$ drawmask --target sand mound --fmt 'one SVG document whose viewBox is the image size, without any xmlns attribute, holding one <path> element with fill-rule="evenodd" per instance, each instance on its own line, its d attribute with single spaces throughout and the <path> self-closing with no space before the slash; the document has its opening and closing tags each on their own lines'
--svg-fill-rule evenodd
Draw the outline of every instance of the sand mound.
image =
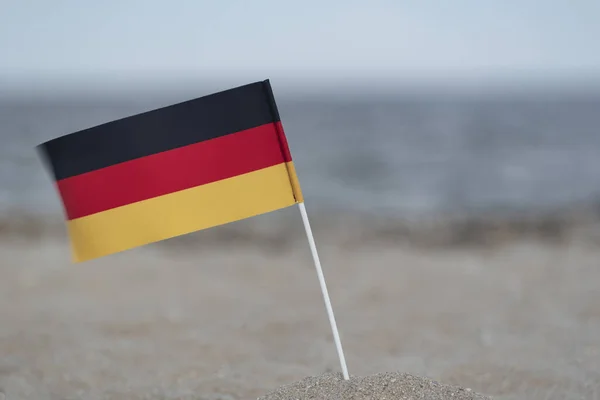
<svg viewBox="0 0 600 400">
<path fill-rule="evenodd" d="M 342 375 L 338 374 L 327 374 L 315 377 L 309 377 L 293 384 L 281 387 L 257 400 L 301 400 L 305 399 L 324 400 L 381 399 L 392 400 L 397 399 L 408 400 L 417 399 L 424 400 L 451 399 L 455 400 L 478 399 L 491 399 L 491 398 L 474 392 L 469 389 L 442 384 L 432 380 L 403 373 L 383 373 L 365 377 L 351 377 L 349 381 L 344 381 Z"/>
</svg>

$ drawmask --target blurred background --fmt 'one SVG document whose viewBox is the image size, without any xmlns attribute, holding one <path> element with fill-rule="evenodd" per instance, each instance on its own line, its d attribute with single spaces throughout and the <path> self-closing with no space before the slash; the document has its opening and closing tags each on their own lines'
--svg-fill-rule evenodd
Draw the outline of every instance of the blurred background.
<svg viewBox="0 0 600 400">
<path fill-rule="evenodd" d="M 141 398 L 180 398 L 201 394 L 207 398 L 245 398 L 302 377 L 339 369 L 299 216 L 292 208 L 75 266 L 71 265 L 60 199 L 33 148 L 46 140 L 108 121 L 262 79 L 271 80 L 325 268 L 351 375 L 400 370 L 465 386 L 503 398 L 600 398 L 600 257 L 600 3 L 590 0 L 568 1 L 341 1 L 288 3 L 271 1 L 115 1 L 97 2 L 0 0 L 0 392 L 21 398 Z"/>
</svg>

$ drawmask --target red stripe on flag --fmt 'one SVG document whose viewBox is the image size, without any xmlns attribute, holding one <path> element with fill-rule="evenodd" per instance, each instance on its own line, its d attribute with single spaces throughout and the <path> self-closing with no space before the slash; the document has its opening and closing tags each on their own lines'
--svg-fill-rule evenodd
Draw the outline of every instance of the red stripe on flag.
<svg viewBox="0 0 600 400">
<path fill-rule="evenodd" d="M 125 162 L 58 181 L 57 185 L 69 220 L 104 211 L 136 202 L 228 178 L 286 162 L 292 161 L 288 151 L 282 152 L 279 129 L 273 122 L 261 126 L 164 152 Z"/>
</svg>

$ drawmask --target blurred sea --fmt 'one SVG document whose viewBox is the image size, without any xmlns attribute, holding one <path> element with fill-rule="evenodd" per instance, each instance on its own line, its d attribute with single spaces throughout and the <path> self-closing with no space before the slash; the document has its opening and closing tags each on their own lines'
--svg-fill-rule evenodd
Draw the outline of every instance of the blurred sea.
<svg viewBox="0 0 600 400">
<path fill-rule="evenodd" d="M 554 218 L 575 209 L 586 208 L 586 221 L 596 216 L 600 203 L 600 93 L 581 95 L 558 94 L 501 96 L 483 95 L 457 96 L 443 95 L 317 98 L 313 99 L 278 96 L 279 108 L 310 213 L 354 215 L 371 215 L 387 221 L 435 216 L 460 216 L 468 219 L 477 218 L 544 215 Z M 24 218 L 35 225 L 36 220 L 55 219 L 63 213 L 57 194 L 35 151 L 35 146 L 48 139 L 112 120 L 192 98 L 163 99 L 158 97 L 132 98 L 118 98 L 35 100 L 0 99 L 0 214 L 5 228 Z"/>
</svg>

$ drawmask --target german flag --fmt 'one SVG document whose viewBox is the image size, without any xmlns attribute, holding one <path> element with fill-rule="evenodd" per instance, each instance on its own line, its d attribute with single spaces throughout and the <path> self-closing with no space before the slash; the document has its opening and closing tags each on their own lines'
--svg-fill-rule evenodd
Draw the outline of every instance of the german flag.
<svg viewBox="0 0 600 400">
<path fill-rule="evenodd" d="M 302 195 L 269 80 L 264 80 L 111 122 L 54 139 L 39 145 L 38 149 L 53 175 L 64 207 L 75 262 L 85 261 L 181 235 L 269 212 L 303 202 Z"/>
</svg>

